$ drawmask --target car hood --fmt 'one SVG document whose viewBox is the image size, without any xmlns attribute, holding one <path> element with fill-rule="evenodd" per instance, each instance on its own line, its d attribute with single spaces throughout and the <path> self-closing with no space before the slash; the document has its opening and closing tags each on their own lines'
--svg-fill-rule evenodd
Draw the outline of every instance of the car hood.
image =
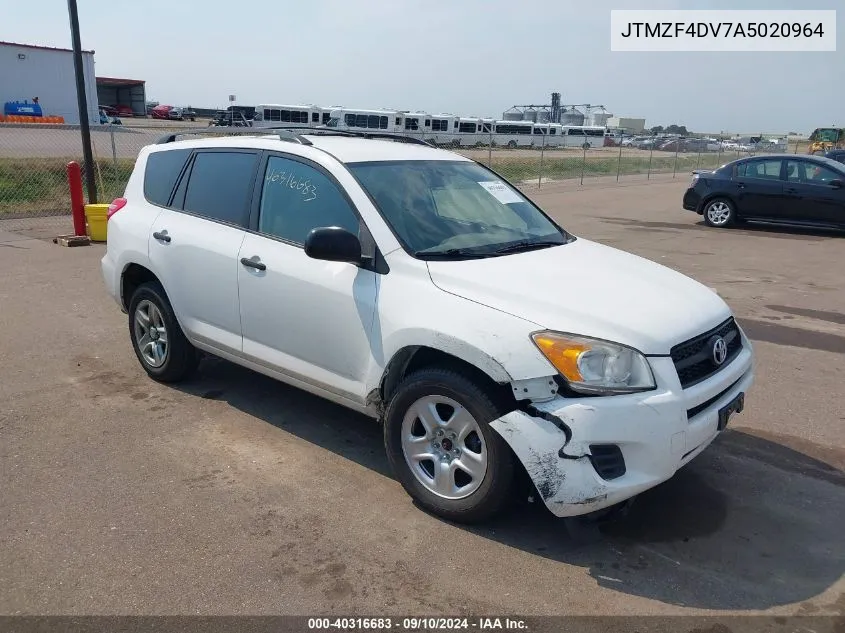
<svg viewBox="0 0 845 633">
<path fill-rule="evenodd" d="M 729 307 L 715 292 L 689 277 L 651 261 L 607 246 L 579 238 L 569 244 L 522 253 L 476 260 L 427 262 L 433 283 L 442 290 L 532 322 L 541 328 L 599 338 L 629 345 L 647 354 L 668 354 L 671 347 L 718 325 L 731 315 Z"/>
</svg>

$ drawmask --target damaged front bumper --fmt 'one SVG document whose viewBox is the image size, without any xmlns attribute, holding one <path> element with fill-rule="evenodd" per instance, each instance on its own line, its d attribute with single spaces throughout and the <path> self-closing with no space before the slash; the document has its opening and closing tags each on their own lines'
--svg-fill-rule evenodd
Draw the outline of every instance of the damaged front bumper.
<svg viewBox="0 0 845 633">
<path fill-rule="evenodd" d="M 549 510 L 559 517 L 583 515 L 615 505 L 663 482 L 707 447 L 718 434 L 718 411 L 751 386 L 753 379 L 753 359 L 750 346 L 746 342 L 744 349 L 730 364 L 709 379 L 685 390 L 681 388 L 672 360 L 666 356 L 649 358 L 657 383 L 657 390 L 636 394 L 602 397 L 568 398 L 559 396 L 547 401 L 524 406 L 493 421 L 491 425 L 510 446 L 522 463 Z"/>
</svg>

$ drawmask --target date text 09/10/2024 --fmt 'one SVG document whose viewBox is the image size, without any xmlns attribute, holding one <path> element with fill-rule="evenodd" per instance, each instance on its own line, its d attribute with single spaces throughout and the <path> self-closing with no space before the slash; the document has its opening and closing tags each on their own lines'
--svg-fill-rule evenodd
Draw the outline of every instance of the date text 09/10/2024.
<svg viewBox="0 0 845 633">
<path fill-rule="evenodd" d="M 527 630 L 527 625 L 525 621 L 517 618 L 481 617 L 476 618 L 420 617 L 408 617 L 400 619 L 371 617 L 371 618 L 352 617 L 348 618 L 308 618 L 308 630 L 369 630 L 382 631 L 386 630 L 415 631 L 452 630 Z"/>
</svg>

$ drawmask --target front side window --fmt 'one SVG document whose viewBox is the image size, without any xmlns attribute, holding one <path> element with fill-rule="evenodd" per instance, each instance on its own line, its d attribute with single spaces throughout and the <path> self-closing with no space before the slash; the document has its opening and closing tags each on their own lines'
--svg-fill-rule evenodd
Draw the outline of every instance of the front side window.
<svg viewBox="0 0 845 633">
<path fill-rule="evenodd" d="M 264 177 L 259 216 L 259 232 L 302 245 L 313 228 L 338 226 L 358 235 L 360 222 L 355 212 L 336 184 L 322 172 L 307 164 L 287 158 L 272 156 L 268 159 Z"/>
<path fill-rule="evenodd" d="M 827 184 L 834 180 L 843 180 L 843 176 L 828 167 L 807 162 L 808 163 L 804 163 L 805 179 L 806 182 L 812 184 Z"/>
<path fill-rule="evenodd" d="M 526 197 L 485 168 L 472 162 L 456 161 L 391 161 L 349 164 L 351 171 L 373 199 L 385 219 L 409 251 L 419 258 L 477 257 L 494 256 L 516 248 L 525 250 L 563 244 L 569 241 L 569 236 L 534 206 Z"/>
<path fill-rule="evenodd" d="M 252 189 L 254 173 L 258 159 L 257 153 L 239 152 L 200 152 L 195 157 L 185 195 L 184 210 L 212 219 L 241 226 L 245 226 Z"/>
</svg>

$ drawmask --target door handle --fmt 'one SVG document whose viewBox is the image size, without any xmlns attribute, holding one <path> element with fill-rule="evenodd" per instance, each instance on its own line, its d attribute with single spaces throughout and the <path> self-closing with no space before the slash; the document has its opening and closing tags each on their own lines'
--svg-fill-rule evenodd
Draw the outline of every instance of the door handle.
<svg viewBox="0 0 845 633">
<path fill-rule="evenodd" d="M 171 237 L 168 235 L 166 230 L 159 232 L 154 232 L 152 235 L 155 239 L 167 243 L 171 242 Z"/>
<path fill-rule="evenodd" d="M 257 270 L 262 271 L 266 270 L 266 265 L 260 262 L 253 259 L 245 258 L 245 257 L 240 259 L 241 264 L 247 267 L 253 268 Z"/>
<path fill-rule="evenodd" d="M 741 182 L 738 182 L 737 184 L 736 182 L 738 190 L 739 189 L 744 189 L 745 187 L 745 183 Z"/>
<path fill-rule="evenodd" d="M 783 191 L 785 191 L 785 193 L 793 194 L 798 193 L 798 190 L 795 188 L 787 188 Z"/>
</svg>

